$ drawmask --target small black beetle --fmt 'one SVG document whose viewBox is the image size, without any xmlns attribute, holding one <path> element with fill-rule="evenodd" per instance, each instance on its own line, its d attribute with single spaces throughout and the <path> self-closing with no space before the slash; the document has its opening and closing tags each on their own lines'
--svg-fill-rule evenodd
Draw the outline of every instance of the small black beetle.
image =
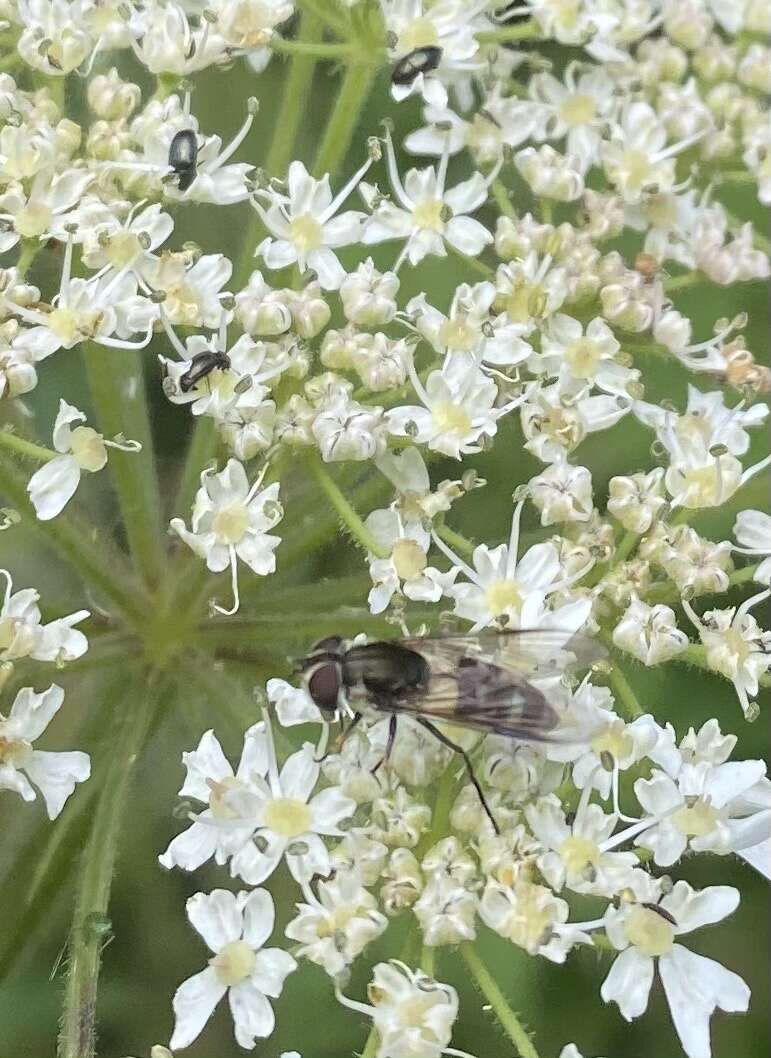
<svg viewBox="0 0 771 1058">
<path fill-rule="evenodd" d="M 226 353 L 219 351 L 204 351 L 193 356 L 190 366 L 187 371 L 180 376 L 178 384 L 181 392 L 187 393 L 215 369 L 226 370 L 230 367 L 230 360 Z"/>
<path fill-rule="evenodd" d="M 426 73 L 436 69 L 441 61 L 442 51 L 440 47 L 434 45 L 417 48 L 401 58 L 395 65 L 392 72 L 392 83 L 397 86 L 410 85 L 420 73 Z"/>
<path fill-rule="evenodd" d="M 178 178 L 178 186 L 180 191 L 186 191 L 195 179 L 197 174 L 197 165 L 198 147 L 196 133 L 190 129 L 183 129 L 176 133 L 171 142 L 169 149 L 168 163 Z"/>
</svg>

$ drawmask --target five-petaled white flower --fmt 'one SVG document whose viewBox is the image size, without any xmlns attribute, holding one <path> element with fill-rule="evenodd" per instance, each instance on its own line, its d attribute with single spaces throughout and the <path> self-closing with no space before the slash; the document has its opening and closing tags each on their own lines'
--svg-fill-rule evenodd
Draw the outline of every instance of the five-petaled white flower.
<svg viewBox="0 0 771 1058">
<path fill-rule="evenodd" d="M 217 888 L 208 894 L 197 893 L 186 902 L 188 919 L 214 954 L 207 968 L 185 981 L 176 991 L 173 1002 L 176 1024 L 169 1044 L 172 1050 L 189 1046 L 199 1035 L 219 1001 L 227 994 L 237 1042 L 246 1049 L 254 1049 L 257 1039 L 271 1036 L 276 1020 L 268 998 L 279 998 L 286 978 L 296 967 L 296 960 L 282 949 L 263 947 L 273 930 L 275 915 L 273 899 L 265 889 L 234 893 Z"/>
</svg>

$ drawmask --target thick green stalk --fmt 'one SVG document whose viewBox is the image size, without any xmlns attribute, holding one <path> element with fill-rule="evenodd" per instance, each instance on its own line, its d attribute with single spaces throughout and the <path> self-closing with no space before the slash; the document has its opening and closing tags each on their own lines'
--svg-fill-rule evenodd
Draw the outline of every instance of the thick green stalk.
<svg viewBox="0 0 771 1058">
<path fill-rule="evenodd" d="M 540 32 L 536 23 L 532 21 L 528 21 L 510 26 L 504 26 L 498 29 L 476 33 L 476 38 L 481 44 L 494 43 L 514 42 L 531 39 L 538 37 Z"/>
<path fill-rule="evenodd" d="M 460 944 L 460 952 L 471 974 L 521 1058 L 540 1058 L 530 1037 L 511 1008 L 494 978 L 490 973 L 471 942 Z"/>
<path fill-rule="evenodd" d="M 307 464 L 313 476 L 324 492 L 355 541 L 359 543 L 364 549 L 381 558 L 386 557 L 386 553 L 377 542 L 324 466 L 317 457 L 311 457 Z"/>
<path fill-rule="evenodd" d="M 268 173 L 273 176 L 282 176 L 292 158 L 300 125 L 307 109 L 307 99 L 311 86 L 317 60 L 314 54 L 294 54 L 291 60 L 289 72 L 284 85 L 281 106 L 274 125 L 275 130 L 265 164 Z M 325 23 L 315 14 L 307 11 L 302 14 L 297 43 L 312 46 L 321 44 Z"/>
<path fill-rule="evenodd" d="M 93 819 L 92 829 L 82 858 L 78 891 L 69 944 L 67 979 L 58 1048 L 58 1058 L 94 1058 L 96 1037 L 96 1001 L 102 949 L 110 933 L 108 910 L 115 860 L 123 815 L 128 803 L 132 774 L 160 697 L 154 676 L 149 676 L 147 685 L 132 686 L 130 693 L 138 695 L 138 702 L 130 701 L 120 713 L 123 722 L 113 747 L 111 760 Z"/>
<path fill-rule="evenodd" d="M 623 710 L 629 718 L 634 719 L 642 715 L 644 711 L 639 702 L 635 693 L 624 672 L 617 663 L 613 663 L 609 675 L 609 680 L 616 699 L 621 703 Z"/>
<path fill-rule="evenodd" d="M 92 526 L 72 517 L 67 511 L 50 521 L 38 521 L 26 492 L 27 479 L 8 461 L 0 459 L 0 492 L 23 517 L 26 532 L 37 536 L 57 549 L 90 586 L 100 592 L 133 624 L 142 620 L 144 612 L 143 602 L 129 583 L 122 569 L 121 556 L 102 538 L 98 538 Z"/>
<path fill-rule="evenodd" d="M 218 445 L 218 436 L 214 420 L 208 416 L 200 416 L 195 420 L 172 508 L 170 514 L 187 519 L 196 492 L 200 485 L 200 476 L 203 469 L 214 459 Z"/>
<path fill-rule="evenodd" d="M 122 517 L 132 558 L 148 587 L 153 588 L 159 583 L 165 568 L 165 532 L 162 521 L 154 452 L 141 357 L 125 351 L 115 351 L 88 344 L 84 349 L 84 360 L 101 430 L 108 439 L 118 434 L 142 444 L 141 453 L 112 452 L 110 466 L 115 483 Z"/>
<path fill-rule="evenodd" d="M 369 65 L 353 64 L 347 67 L 332 114 L 328 122 L 314 165 L 314 174 L 319 177 L 326 173 L 335 173 L 344 161 L 353 135 L 368 97 L 376 72 L 375 67 Z"/>
<path fill-rule="evenodd" d="M 707 660 L 706 649 L 703 644 L 692 644 L 681 653 L 677 655 L 673 660 L 677 662 L 685 662 L 715 675 L 723 676 L 725 675 L 710 665 Z M 771 687 L 771 674 L 768 673 L 760 675 L 758 681 L 760 686 L 766 688 Z"/>
<path fill-rule="evenodd" d="M 59 453 L 22 438 L 13 433 L 6 431 L 0 431 L 0 445 L 21 456 L 33 459 L 38 462 L 47 462 L 55 458 Z"/>
</svg>

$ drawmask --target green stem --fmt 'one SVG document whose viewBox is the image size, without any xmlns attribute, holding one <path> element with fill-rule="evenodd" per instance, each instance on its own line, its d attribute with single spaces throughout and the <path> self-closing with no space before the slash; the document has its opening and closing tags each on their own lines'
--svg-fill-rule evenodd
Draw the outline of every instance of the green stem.
<svg viewBox="0 0 771 1058">
<path fill-rule="evenodd" d="M 453 246 L 447 241 L 445 245 L 455 257 L 462 261 L 472 270 L 483 276 L 488 280 L 495 279 L 496 271 L 492 268 L 477 258 L 465 254 Z"/>
<path fill-rule="evenodd" d="M 122 559 L 103 539 L 97 540 L 92 526 L 80 522 L 66 512 L 54 519 L 42 522 L 37 519 L 26 492 L 27 480 L 10 464 L 0 459 L 0 490 L 25 519 L 26 530 L 56 548 L 82 576 L 84 580 L 110 600 L 133 625 L 142 622 L 145 612 L 143 602 L 121 573 Z"/>
<path fill-rule="evenodd" d="M 674 661 L 687 663 L 713 674 L 723 676 L 724 674 L 710 665 L 707 660 L 706 649 L 703 644 L 695 644 L 691 643 L 683 652 L 675 656 Z M 759 685 L 765 688 L 771 687 L 771 674 L 767 673 L 760 675 L 758 679 Z"/>
<path fill-rule="evenodd" d="M 505 215 L 515 220 L 517 215 L 511 201 L 508 189 L 500 179 L 497 179 L 492 182 L 491 189 L 494 199 L 501 214 Z"/>
<path fill-rule="evenodd" d="M 162 526 L 160 501 L 142 358 L 123 351 L 115 351 L 87 344 L 84 348 L 84 361 L 102 432 L 109 437 L 119 434 L 142 444 L 141 452 L 133 454 L 113 453 L 110 462 L 130 551 L 137 567 L 147 585 L 152 588 L 159 583 L 165 570 L 165 533 Z"/>
<path fill-rule="evenodd" d="M 624 535 L 614 554 L 611 568 L 615 567 L 628 558 L 635 550 L 640 539 L 640 534 L 627 530 Z"/>
<path fill-rule="evenodd" d="M 386 551 L 379 545 L 326 469 L 317 456 L 309 458 L 308 465 L 311 473 L 324 492 L 351 535 L 365 550 L 380 558 L 388 557 Z"/>
<path fill-rule="evenodd" d="M 634 691 L 620 666 L 612 661 L 609 676 L 609 681 L 615 696 L 621 703 L 626 714 L 633 719 L 643 715 L 643 710 Z"/>
<path fill-rule="evenodd" d="M 79 887 L 70 938 L 68 970 L 58 1048 L 58 1058 L 93 1058 L 95 1052 L 96 998 L 102 948 L 111 928 L 107 915 L 117 847 L 124 811 L 127 807 L 132 773 L 160 697 L 155 686 L 142 687 L 136 708 L 123 710 L 123 725 L 113 749 L 109 769 L 95 812 L 90 836 L 82 858 Z"/>
<path fill-rule="evenodd" d="M 521 1058 L 540 1058 L 530 1037 L 509 1005 L 499 986 L 470 942 L 460 944 L 460 952 L 471 974 Z"/>
<path fill-rule="evenodd" d="M 319 177 L 327 173 L 334 174 L 345 160 L 351 140 L 368 97 L 375 75 L 375 69 L 369 65 L 355 64 L 347 67 L 333 111 L 328 121 L 313 169 L 315 175 Z"/>
<path fill-rule="evenodd" d="M 654 584 L 646 594 L 646 601 L 658 603 L 678 603 L 681 599 L 681 590 L 675 585 L 668 583 Z M 728 578 L 729 587 L 742 586 L 753 581 L 760 563 L 756 562 L 734 571 Z M 704 592 L 705 595 L 714 594 L 711 592 Z"/>
<path fill-rule="evenodd" d="M 375 1058 L 379 1045 L 379 1035 L 373 1025 L 366 1040 L 365 1046 L 361 1054 L 361 1058 Z"/>
<path fill-rule="evenodd" d="M 0 445 L 22 456 L 30 458 L 40 462 L 47 462 L 57 457 L 58 453 L 17 436 L 13 433 L 2 431 L 0 435 Z"/>
<path fill-rule="evenodd" d="M 536 22 L 528 21 L 516 25 L 506 26 L 493 30 L 476 33 L 476 40 L 481 44 L 491 44 L 522 41 L 538 37 L 540 32 Z"/>
<path fill-rule="evenodd" d="M 476 545 L 459 533 L 444 524 L 439 524 L 435 530 L 437 535 L 449 545 L 462 555 L 472 558 Z"/>
<path fill-rule="evenodd" d="M 287 40 L 275 34 L 270 43 L 271 49 L 276 52 L 292 55 L 309 56 L 317 60 L 332 59 L 338 59 L 343 60 L 352 54 L 354 47 L 349 43 L 315 43 L 304 41 Z"/>
<path fill-rule="evenodd" d="M 338 36 L 347 38 L 350 32 L 350 18 L 343 15 L 342 10 L 336 5 L 320 2 L 316 0 L 298 0 L 298 7 L 304 10 L 308 16 L 313 16 L 324 26 L 334 31 Z"/>
<path fill-rule="evenodd" d="M 208 416 L 199 416 L 193 427 L 182 472 L 180 476 L 177 490 L 170 513 L 187 519 L 196 491 L 200 485 L 200 475 L 204 468 L 215 458 L 219 440 L 214 420 Z"/>
<path fill-rule="evenodd" d="M 671 276 L 664 281 L 664 289 L 668 292 L 701 284 L 707 282 L 706 277 L 698 271 L 694 271 L 675 276 Z"/>
</svg>

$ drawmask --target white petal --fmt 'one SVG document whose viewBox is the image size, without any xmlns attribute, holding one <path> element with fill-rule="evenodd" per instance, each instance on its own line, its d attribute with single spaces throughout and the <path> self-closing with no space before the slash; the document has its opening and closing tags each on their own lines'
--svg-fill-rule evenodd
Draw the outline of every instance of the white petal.
<svg viewBox="0 0 771 1058">
<path fill-rule="evenodd" d="M 309 805 L 312 815 L 312 829 L 319 834 L 339 834 L 338 826 L 341 820 L 352 815 L 356 808 L 356 802 L 342 793 L 339 789 L 333 787 L 322 791 L 312 799 Z"/>
<path fill-rule="evenodd" d="M 306 743 L 303 749 L 291 755 L 286 761 L 281 769 L 280 784 L 283 796 L 296 798 L 306 803 L 318 780 L 320 769 L 314 758 L 315 750 L 310 744 Z"/>
<path fill-rule="evenodd" d="M 241 878 L 250 885 L 258 885 L 267 879 L 274 871 L 282 858 L 286 845 L 285 840 L 270 832 L 266 831 L 258 834 L 268 843 L 265 852 L 260 852 L 252 840 L 247 842 L 242 849 L 232 856 L 230 863 L 231 876 Z"/>
<path fill-rule="evenodd" d="M 767 878 L 771 881 L 771 838 L 752 847 L 739 850 L 738 855 Z"/>
<path fill-rule="evenodd" d="M 0 763 L 0 790 L 10 790 L 20 795 L 24 801 L 30 802 L 35 800 L 36 796 L 35 791 L 23 773 L 15 768 L 11 765 Z"/>
<path fill-rule="evenodd" d="M 303 853 L 291 853 L 291 845 L 287 852 L 287 864 L 295 880 L 301 883 L 307 883 L 315 874 L 327 876 L 330 870 L 330 860 L 329 853 L 323 841 L 318 835 L 309 833 L 302 836 L 301 841 L 308 847 L 308 851 Z"/>
<path fill-rule="evenodd" d="M 194 822 L 189 828 L 175 837 L 170 843 L 165 852 L 158 858 L 161 865 L 168 869 L 179 867 L 188 871 L 194 871 L 214 855 L 218 842 L 219 835 L 218 828 L 210 823 Z"/>
<path fill-rule="evenodd" d="M 4 732 L 7 737 L 34 742 L 46 729 L 51 720 L 61 707 L 64 699 L 64 691 L 57 685 L 53 684 L 46 691 L 39 693 L 28 687 L 21 689 L 17 694 L 12 706 L 8 720 L 4 725 Z"/>
<path fill-rule="evenodd" d="M 78 486 L 81 472 L 79 464 L 73 456 L 63 455 L 51 460 L 34 473 L 27 486 L 27 490 L 39 520 L 49 520 L 58 515 L 74 494 Z"/>
<path fill-rule="evenodd" d="M 273 930 L 275 915 L 274 903 L 271 894 L 265 889 L 255 889 L 248 897 L 242 906 L 243 922 L 243 929 L 242 938 L 255 950 L 261 948 Z"/>
<path fill-rule="evenodd" d="M 228 943 L 241 938 L 242 930 L 242 917 L 235 894 L 226 890 L 216 889 L 209 893 L 196 893 L 186 902 L 186 912 L 190 922 L 203 939 L 212 952 L 218 952 Z"/>
<path fill-rule="evenodd" d="M 275 1025 L 275 1019 L 271 1006 L 264 994 L 255 987 L 248 979 L 230 989 L 228 999 L 234 1023 L 235 1036 L 239 1045 L 247 1049 L 253 1049 L 256 1043 L 256 1038 L 266 1038 L 271 1034 Z"/>
<path fill-rule="evenodd" d="M 257 951 L 255 966 L 252 976 L 252 981 L 260 991 L 273 998 L 280 996 L 286 977 L 298 967 L 294 958 L 287 952 L 281 949 L 273 948 Z"/>
<path fill-rule="evenodd" d="M 647 1007 L 649 994 L 653 979 L 654 965 L 652 958 L 642 954 L 637 948 L 629 947 L 618 955 L 601 987 L 601 997 L 605 1002 L 616 1001 L 623 1017 L 628 1021 L 641 1015 Z"/>
<path fill-rule="evenodd" d="M 193 751 L 183 753 L 182 758 L 187 774 L 179 795 L 183 797 L 191 797 L 208 803 L 210 790 L 207 779 L 218 781 L 233 776 L 232 769 L 213 731 L 209 730 L 202 735 L 198 747 Z"/>
<path fill-rule="evenodd" d="M 215 968 L 208 968 L 190 978 L 181 984 L 174 996 L 173 1005 L 175 1016 L 175 1027 L 169 1045 L 172 1050 L 182 1049 L 190 1045 L 199 1035 L 215 1007 L 226 991 L 226 987 L 219 981 Z"/>
<path fill-rule="evenodd" d="M 674 1024 L 688 1058 L 711 1058 L 709 1031 L 709 1020 L 716 1007 L 726 1011 L 739 1012 L 747 1010 L 751 991 L 742 978 L 712 960 L 691 952 L 676 944 L 671 951 L 660 959 L 659 971 Z"/>
<path fill-rule="evenodd" d="M 678 923 L 677 934 L 688 933 L 703 926 L 716 923 L 734 912 L 739 904 L 740 896 L 738 890 L 730 886 L 710 886 L 698 892 L 693 892 L 688 884 L 683 881 L 677 881 L 672 892 L 662 900 L 662 906 L 672 914 Z"/>
<path fill-rule="evenodd" d="M 263 722 L 259 722 L 250 727 L 244 734 L 244 742 L 241 756 L 236 775 L 241 781 L 252 782 L 257 775 L 264 777 L 268 770 L 268 753 L 267 740 Z"/>
<path fill-rule="evenodd" d="M 23 768 L 32 782 L 39 788 L 45 801 L 49 818 L 54 819 L 59 815 L 66 801 L 73 792 L 77 783 L 87 780 L 90 775 L 90 759 L 88 754 L 78 751 L 56 752 L 45 752 L 36 750 Z"/>
<path fill-rule="evenodd" d="M 481 252 L 485 246 L 493 241 L 493 237 L 482 224 L 472 218 L 465 216 L 454 217 L 447 223 L 444 234 L 447 242 L 468 256 L 475 256 Z"/>
</svg>

